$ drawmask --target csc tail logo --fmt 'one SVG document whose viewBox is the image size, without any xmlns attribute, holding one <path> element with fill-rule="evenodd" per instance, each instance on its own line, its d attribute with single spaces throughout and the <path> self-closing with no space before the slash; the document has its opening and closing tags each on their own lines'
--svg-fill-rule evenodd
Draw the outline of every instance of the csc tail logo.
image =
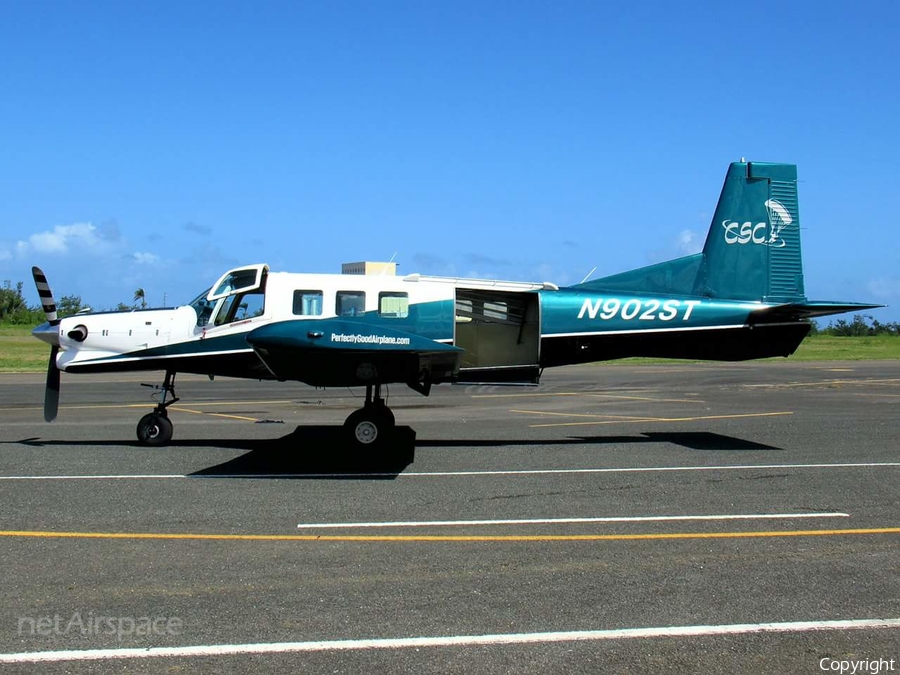
<svg viewBox="0 0 900 675">
<path fill-rule="evenodd" d="M 722 224 L 725 231 L 724 238 L 727 245 L 737 244 L 741 245 L 750 243 L 778 248 L 786 246 L 786 242 L 779 237 L 782 230 L 794 222 L 793 218 L 787 208 L 779 201 L 772 199 L 765 201 L 769 216 L 769 222 L 753 223 L 749 221 L 741 223 L 726 219 Z"/>
</svg>

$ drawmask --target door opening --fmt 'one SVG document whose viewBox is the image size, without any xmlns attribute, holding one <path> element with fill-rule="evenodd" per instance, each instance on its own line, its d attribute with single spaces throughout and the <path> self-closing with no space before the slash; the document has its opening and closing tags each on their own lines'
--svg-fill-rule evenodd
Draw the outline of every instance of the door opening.
<svg viewBox="0 0 900 675">
<path fill-rule="evenodd" d="M 532 292 L 511 292 L 475 289 L 456 288 L 455 345 L 465 350 L 461 362 L 459 382 L 496 382 L 536 384 L 539 376 L 540 314 L 538 293 Z"/>
</svg>

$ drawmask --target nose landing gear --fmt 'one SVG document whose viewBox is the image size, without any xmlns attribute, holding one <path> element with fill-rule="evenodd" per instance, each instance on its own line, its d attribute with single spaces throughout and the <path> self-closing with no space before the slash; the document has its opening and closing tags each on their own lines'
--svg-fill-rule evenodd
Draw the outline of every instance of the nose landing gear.
<svg viewBox="0 0 900 675">
<path fill-rule="evenodd" d="M 167 414 L 167 407 L 181 400 L 176 396 L 174 386 L 175 373 L 167 370 L 163 385 L 141 384 L 161 391 L 161 398 L 158 402 L 153 412 L 149 413 L 141 418 L 136 429 L 138 441 L 142 445 L 157 447 L 166 446 L 173 436 L 173 425 Z M 170 394 L 172 399 L 167 400 Z"/>
</svg>

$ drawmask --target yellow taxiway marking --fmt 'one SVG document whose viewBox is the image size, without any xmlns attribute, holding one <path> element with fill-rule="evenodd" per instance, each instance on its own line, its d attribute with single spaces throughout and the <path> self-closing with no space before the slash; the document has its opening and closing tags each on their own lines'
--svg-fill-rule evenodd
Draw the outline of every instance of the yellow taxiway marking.
<svg viewBox="0 0 900 675">
<path fill-rule="evenodd" d="M 782 411 L 780 412 L 748 413 L 740 414 L 701 416 L 674 418 L 646 418 L 611 420 L 600 420 L 588 422 L 578 422 L 552 423 L 529 425 L 532 428 L 560 427 L 571 426 L 602 425 L 635 423 L 682 422 L 759 417 L 792 415 L 793 411 Z"/>
<path fill-rule="evenodd" d="M 284 535 L 173 533 L 58 532 L 50 531 L 0 531 L 0 537 L 21 538 L 117 539 L 126 540 L 201 540 L 224 541 L 281 541 L 370 542 L 501 542 L 590 541 L 629 541 L 652 540 L 760 538 L 900 534 L 900 527 L 882 528 L 811 530 L 657 533 L 558 535 Z"/>
<path fill-rule="evenodd" d="M 630 421 L 650 421 L 658 419 L 654 417 L 638 416 L 603 414 L 571 413 L 559 412 L 524 410 L 514 409 L 509 412 L 521 414 L 569 417 L 579 417 L 599 419 L 618 419 Z"/>
<path fill-rule="evenodd" d="M 583 395 L 587 392 L 548 392 L 546 393 L 536 393 L 514 394 L 494 394 L 472 395 L 472 398 L 478 399 L 487 398 L 512 398 L 535 397 L 577 396 Z"/>
<path fill-rule="evenodd" d="M 592 393 L 587 395 L 594 397 L 614 399 L 639 401 L 660 402 L 691 403 L 704 403 L 704 401 L 697 399 L 656 398 L 651 397 L 633 396 L 618 395 L 597 393 Z"/>
<path fill-rule="evenodd" d="M 104 404 L 82 405 L 72 405 L 60 406 L 61 410 L 115 409 L 155 408 L 156 404 L 152 402 L 145 403 L 125 404 Z M 292 400 L 269 400 L 267 401 L 223 401 L 201 402 L 191 403 L 192 407 L 226 406 L 247 405 L 264 405 L 287 404 L 296 403 Z M 39 406 L 32 406 L 30 407 L 0 408 L 1 411 L 44 410 Z"/>
<path fill-rule="evenodd" d="M 255 422 L 260 421 L 259 418 L 227 414 L 207 412 L 172 406 L 168 409 L 180 412 L 190 413 L 198 415 L 214 416 L 245 421 L 250 421 Z"/>
<path fill-rule="evenodd" d="M 584 391 L 582 392 L 555 392 L 503 394 L 484 394 L 472 395 L 471 397 L 476 399 L 489 398 L 514 398 L 537 397 L 577 396 L 609 396 L 602 391 Z M 656 388 L 633 388 L 626 391 L 650 393 L 660 390 Z"/>
<path fill-rule="evenodd" d="M 473 395 L 472 398 L 512 398 L 577 396 L 603 398 L 628 401 L 668 402 L 683 403 L 701 403 L 705 402 L 695 398 L 691 399 L 671 398 L 658 398 L 647 396 L 642 396 L 611 394 L 600 392 L 587 391 L 585 392 L 564 392 L 542 393 L 512 394 Z M 649 391 L 659 391 L 654 389 Z"/>
<path fill-rule="evenodd" d="M 852 380 L 844 379 L 825 380 L 813 382 L 783 383 L 765 384 L 748 384 L 740 385 L 746 388 L 788 388 L 838 385 L 884 385 L 893 386 L 900 382 L 900 378 L 890 378 L 888 379 L 856 379 Z"/>
<path fill-rule="evenodd" d="M 226 405 L 230 406 L 239 405 L 260 405 L 264 404 L 268 405 L 279 404 L 291 404 L 297 402 L 293 400 L 267 400 L 245 401 L 232 401 L 223 400 L 219 401 L 191 402 L 191 407 L 200 407 L 219 406 Z"/>
</svg>

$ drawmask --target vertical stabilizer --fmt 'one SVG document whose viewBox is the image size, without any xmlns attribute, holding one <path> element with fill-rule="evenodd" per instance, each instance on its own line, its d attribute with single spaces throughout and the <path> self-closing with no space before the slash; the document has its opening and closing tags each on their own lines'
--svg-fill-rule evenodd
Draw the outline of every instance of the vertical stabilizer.
<svg viewBox="0 0 900 675">
<path fill-rule="evenodd" d="M 796 165 L 737 161 L 730 165 L 703 252 L 703 259 L 694 290 L 697 294 L 716 298 L 776 302 L 796 302 L 805 300 L 801 257 Z"/>
</svg>

